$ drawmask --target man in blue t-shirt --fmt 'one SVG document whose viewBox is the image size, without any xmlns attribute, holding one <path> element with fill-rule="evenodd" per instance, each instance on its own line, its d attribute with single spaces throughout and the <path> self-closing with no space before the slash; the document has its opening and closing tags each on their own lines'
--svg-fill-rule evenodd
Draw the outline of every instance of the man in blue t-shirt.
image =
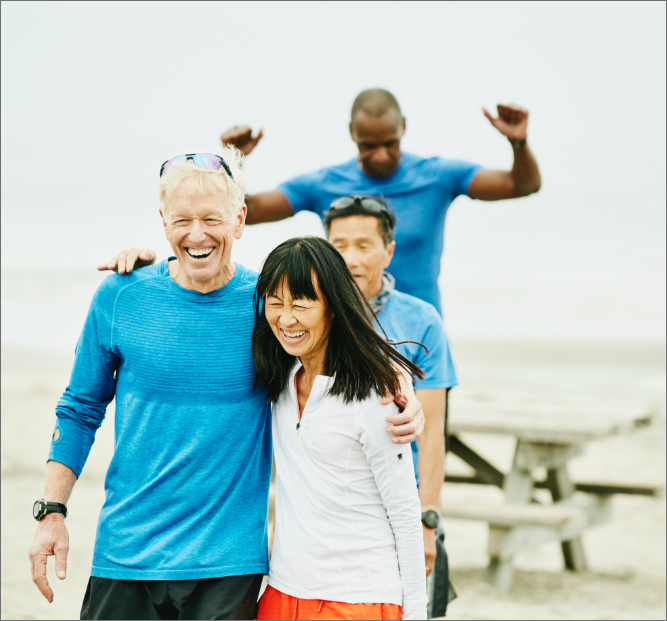
<svg viewBox="0 0 667 621">
<path fill-rule="evenodd" d="M 446 555 L 443 543 L 445 534 L 440 525 L 439 498 L 445 472 L 445 433 L 447 393 L 458 381 L 442 320 L 434 306 L 415 297 L 397 290 L 393 276 L 385 271 L 395 255 L 397 244 L 394 238 L 395 216 L 381 199 L 356 195 L 341 197 L 333 201 L 329 210 L 325 212 L 324 224 L 328 239 L 341 254 L 357 283 L 377 310 L 378 326 L 406 357 L 423 369 L 425 378 L 416 382 L 415 391 L 424 411 L 426 424 L 420 440 L 411 444 L 421 501 L 426 573 L 429 578 L 429 617 L 445 615 L 448 601 L 455 595 L 450 593 Z"/>
<path fill-rule="evenodd" d="M 394 96 L 384 89 L 370 89 L 361 93 L 353 103 L 349 133 L 358 148 L 358 156 L 342 164 L 297 177 L 280 185 L 277 190 L 247 196 L 248 224 L 281 220 L 304 210 L 315 212 L 322 217 L 332 201 L 339 196 L 355 194 L 382 196 L 399 218 L 396 230 L 397 247 L 392 264 L 397 289 L 431 303 L 442 314 L 438 280 L 443 249 L 445 217 L 450 204 L 457 196 L 465 194 L 471 198 L 489 201 L 522 197 L 538 191 L 541 181 L 537 163 L 526 141 L 528 111 L 516 106 L 498 105 L 498 117 L 493 117 L 487 110 L 483 112 L 495 128 L 511 142 L 515 162 L 509 171 L 485 170 L 478 165 L 437 157 L 425 158 L 400 151 L 400 146 L 406 127 L 406 121 Z M 221 136 L 223 144 L 234 144 L 247 156 L 262 138 L 261 130 L 254 138 L 250 127 L 234 127 Z"/>
</svg>

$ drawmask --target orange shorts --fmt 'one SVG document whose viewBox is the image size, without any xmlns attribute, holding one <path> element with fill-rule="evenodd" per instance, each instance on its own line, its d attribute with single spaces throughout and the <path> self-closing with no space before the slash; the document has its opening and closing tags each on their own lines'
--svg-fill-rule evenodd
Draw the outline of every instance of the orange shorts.
<svg viewBox="0 0 667 621">
<path fill-rule="evenodd" d="M 290 596 L 268 586 L 259 601 L 258 620 L 304 620 L 308 619 L 337 620 L 373 619 L 382 620 L 400 620 L 402 615 L 402 607 L 394 604 L 366 603 L 354 604 L 322 600 L 301 599 Z"/>
</svg>

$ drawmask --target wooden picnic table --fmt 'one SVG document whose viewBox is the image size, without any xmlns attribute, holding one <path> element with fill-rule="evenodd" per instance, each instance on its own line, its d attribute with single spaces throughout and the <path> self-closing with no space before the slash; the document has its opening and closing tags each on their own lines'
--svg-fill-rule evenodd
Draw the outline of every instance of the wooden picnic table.
<svg viewBox="0 0 667 621">
<path fill-rule="evenodd" d="M 512 579 L 512 558 L 518 551 L 552 540 L 561 540 L 565 568 L 580 572 L 587 567 L 581 536 L 585 529 L 608 520 L 610 516 L 610 498 L 616 493 L 654 495 L 664 490 L 664 483 L 631 485 L 626 484 L 573 482 L 568 475 L 567 462 L 582 453 L 584 446 L 591 441 L 629 432 L 636 428 L 650 424 L 653 416 L 651 409 L 643 405 L 632 408 L 597 408 L 581 405 L 488 401 L 469 399 L 458 399 L 454 402 L 448 422 L 448 449 L 472 467 L 477 473 L 473 476 L 446 476 L 446 482 L 496 485 L 504 490 L 504 504 L 464 503 L 443 502 L 441 510 L 444 517 L 481 520 L 489 523 L 489 557 L 488 579 L 503 593 L 509 589 Z M 504 474 L 461 440 L 460 435 L 469 433 L 499 434 L 516 437 L 516 447 L 510 472 Z M 550 492 L 554 504 L 545 505 L 535 502 L 534 488 L 547 488 Z M 538 479 L 536 470 L 546 469 L 546 479 Z"/>
</svg>

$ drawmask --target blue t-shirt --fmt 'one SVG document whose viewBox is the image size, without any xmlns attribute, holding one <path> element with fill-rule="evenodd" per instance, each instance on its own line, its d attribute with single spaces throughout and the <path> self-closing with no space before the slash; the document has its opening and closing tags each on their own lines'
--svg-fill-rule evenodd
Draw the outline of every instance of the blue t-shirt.
<svg viewBox="0 0 667 621">
<path fill-rule="evenodd" d="M 394 290 L 391 294 L 382 312 L 378 313 L 377 317 L 388 338 L 394 342 L 408 340 L 415 341 L 426 346 L 428 353 L 417 344 L 401 344 L 396 346 L 400 353 L 422 369 L 425 374 L 424 380 L 417 380 L 415 389 L 447 389 L 459 384 L 442 319 L 433 306 L 410 295 Z M 418 464 L 418 440 L 411 444 L 415 473 L 419 483 Z"/>
<path fill-rule="evenodd" d="M 322 216 L 334 199 L 344 195 L 355 194 L 382 196 L 397 216 L 396 234 L 396 247 L 391 272 L 396 280 L 396 289 L 431 303 L 442 314 L 438 280 L 444 243 L 445 216 L 450 205 L 457 196 L 467 194 L 470 183 L 481 167 L 467 162 L 438 158 L 423 158 L 403 152 L 400 167 L 391 175 L 384 178 L 374 178 L 364 174 L 355 158 L 343 164 L 299 176 L 277 187 L 287 198 L 296 212 L 310 210 Z"/>
<path fill-rule="evenodd" d="M 255 371 L 251 342 L 254 323 L 253 298 L 258 274 L 240 265 L 230 283 L 205 295 L 179 286 L 168 274 L 168 260 L 123 276 L 111 275 L 102 282 L 93 299 L 78 345 L 70 383 L 55 409 L 60 437 L 52 443 L 49 458 L 65 465 L 80 475 L 108 404 L 115 398 L 115 448 L 105 481 L 106 499 L 99 518 L 91 575 L 103 578 L 138 580 L 179 580 L 268 573 L 267 512 L 271 465 L 271 418 L 265 390 L 253 390 Z"/>
</svg>

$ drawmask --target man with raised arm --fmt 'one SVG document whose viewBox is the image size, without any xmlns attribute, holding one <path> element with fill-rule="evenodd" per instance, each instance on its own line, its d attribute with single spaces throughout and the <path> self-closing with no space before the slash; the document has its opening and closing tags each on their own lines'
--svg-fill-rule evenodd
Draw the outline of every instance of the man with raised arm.
<svg viewBox="0 0 667 621">
<path fill-rule="evenodd" d="M 436 157 L 424 158 L 401 151 L 401 141 L 406 130 L 406 121 L 394 96 L 386 90 L 376 88 L 364 91 L 354 100 L 349 128 L 350 134 L 358 149 L 358 156 L 342 164 L 297 177 L 280 185 L 278 189 L 247 196 L 248 224 L 277 221 L 304 210 L 313 211 L 322 217 L 334 198 L 354 194 L 383 196 L 397 216 L 396 240 L 397 247 L 392 264 L 397 289 L 431 303 L 442 314 L 438 280 L 443 249 L 445 217 L 450 204 L 458 195 L 467 194 L 470 198 L 490 201 L 522 197 L 538 191 L 541 183 L 538 165 L 526 141 L 527 135 L 528 112 L 518 106 L 498 105 L 498 116 L 494 117 L 485 109 L 484 114 L 498 131 L 509 140 L 515 161 L 510 170 L 486 170 L 475 164 Z M 254 137 L 250 127 L 234 127 L 221 136 L 223 144 L 233 144 L 246 155 L 252 152 L 262 137 L 262 130 Z"/>
</svg>

